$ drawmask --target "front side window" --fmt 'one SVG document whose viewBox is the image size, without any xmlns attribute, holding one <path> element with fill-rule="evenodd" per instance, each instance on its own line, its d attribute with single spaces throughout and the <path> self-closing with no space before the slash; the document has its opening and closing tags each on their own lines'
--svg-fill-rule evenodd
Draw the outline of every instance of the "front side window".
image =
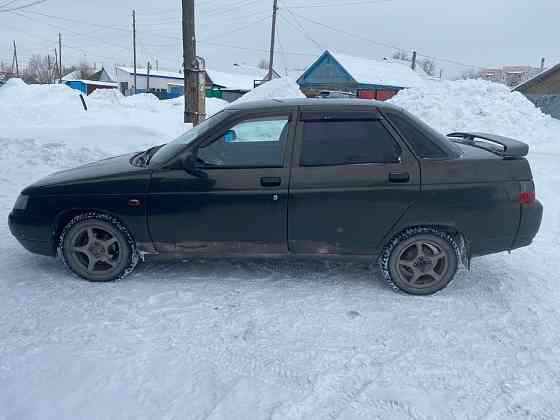
<svg viewBox="0 0 560 420">
<path fill-rule="evenodd" d="M 208 167 L 283 167 L 284 155 L 284 148 L 287 141 L 289 117 L 283 116 L 251 119 L 239 122 L 223 133 L 214 141 L 208 145 L 199 149 L 198 156 Z"/>
<path fill-rule="evenodd" d="M 304 121 L 304 128 L 302 153 L 300 162 L 301 166 L 328 166 L 375 163 L 384 163 L 399 162 L 400 148 L 379 120 L 332 120 L 328 121 Z"/>
</svg>

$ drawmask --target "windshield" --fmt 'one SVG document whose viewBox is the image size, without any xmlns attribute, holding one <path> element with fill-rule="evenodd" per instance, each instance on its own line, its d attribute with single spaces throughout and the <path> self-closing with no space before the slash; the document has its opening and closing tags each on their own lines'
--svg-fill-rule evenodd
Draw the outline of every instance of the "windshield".
<svg viewBox="0 0 560 420">
<path fill-rule="evenodd" d="M 167 162 L 181 152 L 185 147 L 204 133 L 217 125 L 227 117 L 227 112 L 223 111 L 220 111 L 198 125 L 190 129 L 176 139 L 160 148 L 153 156 L 149 162 L 157 165 L 162 164 Z"/>
</svg>

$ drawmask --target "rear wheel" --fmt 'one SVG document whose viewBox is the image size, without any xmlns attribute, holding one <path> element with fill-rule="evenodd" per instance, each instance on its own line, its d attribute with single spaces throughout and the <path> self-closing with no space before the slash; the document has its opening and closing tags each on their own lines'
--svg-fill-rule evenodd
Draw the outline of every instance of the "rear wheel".
<svg viewBox="0 0 560 420">
<path fill-rule="evenodd" d="M 95 213 L 88 213 L 74 217 L 65 227 L 60 238 L 58 251 L 67 267 L 77 275 L 89 281 L 98 282 L 112 281 L 123 277 L 133 271 L 138 262 L 138 255 L 134 241 L 126 228 L 116 219 L 108 215 Z"/>
<path fill-rule="evenodd" d="M 458 267 L 459 257 L 459 248 L 455 240 L 448 234 L 433 228 L 413 228 L 402 233 L 392 240 L 385 249 L 380 262 L 382 271 L 386 279 L 392 287 L 416 295 L 427 295 L 432 294 L 446 287 L 454 277 Z"/>
</svg>

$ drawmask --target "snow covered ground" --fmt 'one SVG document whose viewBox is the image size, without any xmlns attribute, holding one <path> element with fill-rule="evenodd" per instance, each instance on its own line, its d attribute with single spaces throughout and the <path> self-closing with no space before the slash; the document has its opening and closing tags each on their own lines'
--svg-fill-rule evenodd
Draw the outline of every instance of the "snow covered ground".
<svg viewBox="0 0 560 420">
<path fill-rule="evenodd" d="M 473 260 L 472 272 L 461 271 L 452 285 L 440 294 L 421 298 L 393 293 L 384 283 L 376 269 L 372 273 L 365 264 L 299 261 L 191 261 L 143 264 L 134 275 L 113 284 L 91 284 L 70 276 L 58 261 L 29 254 L 10 236 L 6 223 L 0 225 L 0 418 L 7 419 L 308 419 L 558 419 L 560 410 L 560 152 L 560 123 L 542 115 L 521 97 L 484 82 L 457 82 L 400 93 L 394 100 L 445 131 L 464 128 L 485 129 L 501 134 L 515 134 L 535 147 L 530 156 L 539 196 L 545 207 L 543 226 L 533 246 L 517 251 Z M 151 102 L 149 98 L 89 97 L 92 113 L 83 115 L 67 107 L 67 97 L 51 104 L 40 92 L 17 100 L 0 88 L 0 219 L 5 220 L 20 189 L 44 174 L 126 149 L 134 150 L 181 131 L 180 106 Z"/>
</svg>

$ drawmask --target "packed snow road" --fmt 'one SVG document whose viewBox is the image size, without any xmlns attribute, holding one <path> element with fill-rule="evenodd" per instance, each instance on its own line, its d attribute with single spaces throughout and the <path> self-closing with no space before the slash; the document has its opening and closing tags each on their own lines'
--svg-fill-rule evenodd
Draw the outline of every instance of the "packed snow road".
<svg viewBox="0 0 560 420">
<path fill-rule="evenodd" d="M 543 226 L 534 244 L 528 248 L 474 260 L 471 273 L 462 270 L 448 289 L 432 297 L 415 297 L 395 293 L 384 284 L 378 271 L 364 264 L 299 261 L 187 261 L 143 264 L 132 276 L 111 284 L 91 284 L 69 275 L 59 261 L 29 254 L 10 236 L 6 223 L 0 225 L 0 418 L 7 419 L 282 419 L 557 419 L 560 408 L 560 164 L 560 145 L 545 142 L 534 146 L 530 156 L 539 196 L 545 207 Z M 5 220 L 21 187 L 50 172 L 99 158 L 99 150 L 25 138 L 0 138 L 0 220 Z M 560 137 L 560 123 L 551 122 L 547 133 Z"/>
<path fill-rule="evenodd" d="M 201 261 L 144 264 L 136 274 L 113 284 L 89 284 L 68 274 L 57 260 L 27 254 L 9 235 L 6 225 L 0 225 L 2 265 L 0 284 L 0 417 L 8 419 L 48 418 L 317 419 L 335 418 L 344 419 L 554 419 L 560 410 L 560 314 L 558 308 L 560 200 L 560 149 L 553 155 L 544 150 L 532 157 L 539 193 L 546 207 L 543 229 L 534 246 L 510 254 L 475 259 L 471 273 L 461 272 L 450 287 L 434 297 L 418 298 L 394 293 L 366 265 L 319 262 Z M 18 189 L 28 181 L 23 177 L 14 185 L 4 171 L 0 184 L 4 197 L 0 214 L 4 221 Z M 30 165 L 28 177 L 36 177 Z"/>
</svg>

